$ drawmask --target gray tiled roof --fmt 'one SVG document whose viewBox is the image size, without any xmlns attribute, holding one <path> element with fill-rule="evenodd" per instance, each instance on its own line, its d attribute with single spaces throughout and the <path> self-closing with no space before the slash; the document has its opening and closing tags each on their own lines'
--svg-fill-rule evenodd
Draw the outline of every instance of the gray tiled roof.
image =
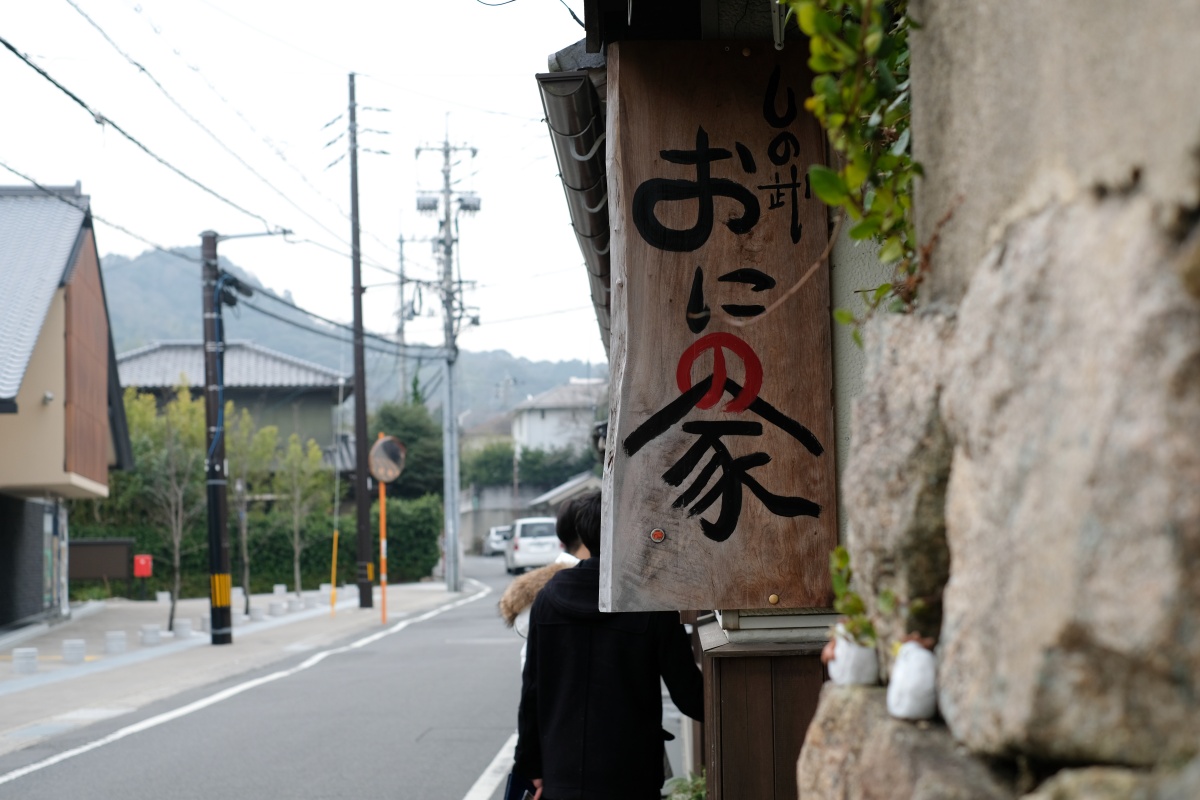
<svg viewBox="0 0 1200 800">
<path fill-rule="evenodd" d="M 53 187 L 54 191 L 71 199 L 76 206 L 34 188 L 0 187 L 0 344 L 0 399 L 12 400 L 17 394 L 55 292 L 62 282 L 82 227 L 89 198 L 78 193 L 78 187 Z"/>
<path fill-rule="evenodd" d="M 555 387 L 520 403 L 515 407 L 515 411 L 546 409 L 594 408 L 605 403 L 607 384 L 603 380 L 571 378 L 569 383 Z"/>
<path fill-rule="evenodd" d="M 349 375 L 340 375 L 334 370 L 248 342 L 233 341 L 226 344 L 224 363 L 224 384 L 230 388 L 295 387 L 336 388 L 340 377 L 347 381 L 347 396 L 353 388 Z M 201 387 L 204 378 L 203 344 L 198 341 L 175 341 L 157 343 L 121 354 L 117 358 L 121 385 L 148 389 L 165 388 L 177 385 L 181 375 L 186 375 L 190 387 Z"/>
</svg>

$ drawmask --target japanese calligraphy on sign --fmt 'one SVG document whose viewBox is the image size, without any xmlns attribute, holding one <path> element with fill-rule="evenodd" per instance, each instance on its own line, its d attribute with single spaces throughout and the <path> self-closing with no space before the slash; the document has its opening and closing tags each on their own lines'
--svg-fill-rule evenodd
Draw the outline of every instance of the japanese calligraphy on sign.
<svg viewBox="0 0 1200 800">
<path fill-rule="evenodd" d="M 601 606 L 607 610 L 769 608 L 772 595 L 780 608 L 823 608 L 829 606 L 828 555 L 836 544 L 828 279 L 821 271 L 800 290 L 773 307 L 821 253 L 827 242 L 826 213 L 806 184 L 808 167 L 825 159 L 820 129 L 800 102 L 811 82 L 801 47 L 776 52 L 769 42 L 624 42 L 609 47 L 608 135 L 613 277 L 612 402 L 606 470 Z"/>
</svg>

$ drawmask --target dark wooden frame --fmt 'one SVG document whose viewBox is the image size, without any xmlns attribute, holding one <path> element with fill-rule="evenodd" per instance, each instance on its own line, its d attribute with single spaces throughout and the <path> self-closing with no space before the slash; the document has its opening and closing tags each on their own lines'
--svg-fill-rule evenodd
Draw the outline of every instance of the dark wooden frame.
<svg viewBox="0 0 1200 800">
<path fill-rule="evenodd" d="M 700 626 L 705 688 L 705 736 L 708 800 L 793 800 L 797 798 L 796 765 L 808 727 L 816 711 L 821 686 L 828 677 L 819 657 L 824 642 L 786 643 L 729 643 L 716 621 Z"/>
</svg>

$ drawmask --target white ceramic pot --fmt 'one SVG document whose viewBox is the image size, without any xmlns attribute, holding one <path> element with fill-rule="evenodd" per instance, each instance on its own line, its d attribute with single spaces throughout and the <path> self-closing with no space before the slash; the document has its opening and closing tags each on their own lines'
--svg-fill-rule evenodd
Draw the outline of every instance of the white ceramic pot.
<svg viewBox="0 0 1200 800">
<path fill-rule="evenodd" d="M 829 678 L 835 683 L 841 685 L 875 685 L 879 676 L 877 655 L 873 647 L 864 647 L 853 640 L 846 632 L 843 625 L 839 624 L 834 628 L 835 648 L 833 657 L 828 664 Z"/>
<path fill-rule="evenodd" d="M 932 718 L 936 712 L 937 702 L 936 677 L 936 655 L 918 643 L 909 641 L 902 645 L 892 668 L 887 693 L 887 708 L 890 715 L 897 718 L 909 720 L 922 720 Z"/>
</svg>

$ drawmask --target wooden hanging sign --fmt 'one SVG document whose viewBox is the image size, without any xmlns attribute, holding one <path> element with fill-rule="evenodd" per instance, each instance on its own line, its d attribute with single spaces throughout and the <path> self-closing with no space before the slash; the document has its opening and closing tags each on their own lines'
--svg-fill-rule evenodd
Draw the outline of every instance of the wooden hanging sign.
<svg viewBox="0 0 1200 800">
<path fill-rule="evenodd" d="M 700 42 L 621 42 L 608 48 L 608 170 L 612 227 L 612 400 L 605 475 L 601 602 L 604 610 L 826 608 L 831 604 L 828 558 L 837 541 L 828 269 L 822 266 L 798 291 L 788 293 L 826 249 L 827 210 L 808 190 L 808 166 L 824 162 L 823 133 L 802 105 L 812 83 L 802 45 L 775 52 L 771 42 Z"/>
</svg>

